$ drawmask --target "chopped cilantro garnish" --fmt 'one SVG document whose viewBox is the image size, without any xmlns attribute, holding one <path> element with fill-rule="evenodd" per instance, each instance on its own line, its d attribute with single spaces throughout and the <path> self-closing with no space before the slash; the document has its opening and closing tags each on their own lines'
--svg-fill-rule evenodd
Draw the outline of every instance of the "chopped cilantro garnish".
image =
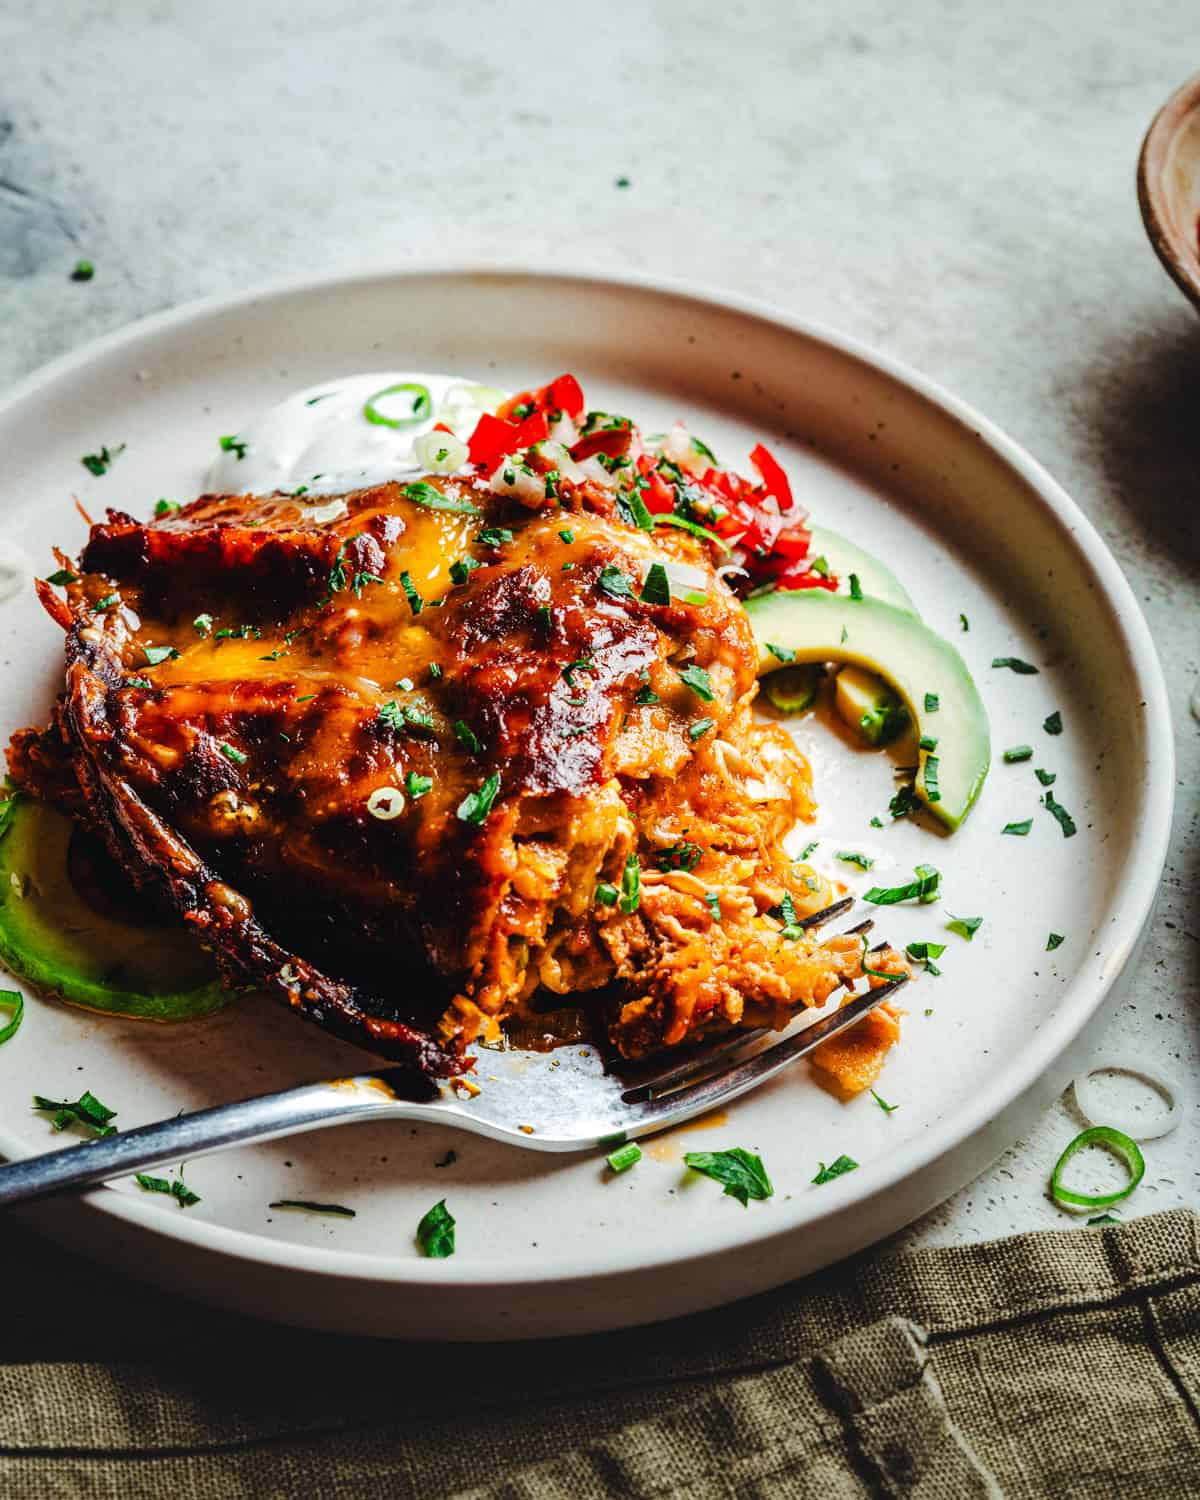
<svg viewBox="0 0 1200 1500">
<path fill-rule="evenodd" d="M 940 698 L 938 694 L 932 693 L 926 693 L 924 696 L 924 707 L 925 711 L 930 713 L 938 711 L 940 704 Z"/>
<path fill-rule="evenodd" d="M 413 616 L 420 615 L 424 604 L 422 597 L 414 585 L 409 572 L 405 570 L 400 573 L 400 583 Z"/>
<path fill-rule="evenodd" d="M 134 1174 L 138 1184 L 143 1190 L 172 1196 L 181 1210 L 200 1202 L 201 1198 L 187 1187 L 181 1178 L 170 1180 L 138 1172 Z"/>
<path fill-rule="evenodd" d="M 844 1154 L 839 1156 L 827 1166 L 824 1162 L 820 1162 L 818 1172 L 811 1181 L 817 1185 L 824 1184 L 858 1168 L 859 1164 L 852 1158 Z"/>
<path fill-rule="evenodd" d="M 618 598 L 634 598 L 634 591 L 630 579 L 621 569 L 611 564 L 606 564 L 601 570 L 598 580 L 599 588 L 611 596 Z"/>
<path fill-rule="evenodd" d="M 151 666 L 156 666 L 167 660 L 177 657 L 180 653 L 174 646 L 143 646 L 147 664 Z"/>
<path fill-rule="evenodd" d="M 471 572 L 481 566 L 479 561 L 469 556 L 465 556 L 450 565 L 449 573 L 452 580 L 456 585 L 463 585 L 467 583 Z"/>
<path fill-rule="evenodd" d="M 156 502 L 154 509 L 154 514 L 156 518 L 161 518 L 182 508 L 180 503 L 163 498 L 159 498 Z"/>
<path fill-rule="evenodd" d="M 657 858 L 658 868 L 665 873 L 674 870 L 692 871 L 702 858 L 702 851 L 699 845 L 687 840 L 682 841 L 662 851 Z"/>
<path fill-rule="evenodd" d="M 793 898 L 790 892 L 785 892 L 783 898 L 776 906 L 769 908 L 768 914 L 789 927 L 796 925 L 799 919 L 795 907 Z"/>
<path fill-rule="evenodd" d="M 236 764 L 244 764 L 247 760 L 247 755 L 239 749 L 227 743 L 222 742 L 218 747 L 220 751 L 227 759 Z"/>
<path fill-rule="evenodd" d="M 849 578 L 850 598 L 855 601 L 861 601 L 864 597 L 863 592 L 859 578 L 856 573 L 850 573 Z"/>
<path fill-rule="evenodd" d="M 491 547 L 498 547 L 514 540 L 514 533 L 508 528 L 485 527 L 477 535 L 477 539 L 480 544 Z"/>
<path fill-rule="evenodd" d="M 479 754 L 482 748 L 479 739 L 463 719 L 458 719 L 453 722 L 453 731 L 459 743 L 472 754 Z"/>
<path fill-rule="evenodd" d="M 1023 836 L 1028 835 L 1031 830 L 1033 822 L 1032 818 L 1021 821 L 1007 823 L 1002 830 L 1002 834 L 1008 835 Z"/>
<path fill-rule="evenodd" d="M 564 543 L 569 544 L 573 543 L 575 539 L 574 531 L 568 529 L 563 529 L 558 532 L 559 537 Z"/>
<path fill-rule="evenodd" d="M 622 913 L 631 914 L 637 910 L 640 904 L 640 868 L 637 855 L 632 853 L 627 856 L 622 874 L 619 908 Z"/>
<path fill-rule="evenodd" d="M 1051 735 L 1057 735 L 1062 733 L 1063 725 L 1060 711 L 1056 710 L 1045 719 L 1043 723 L 1043 728 L 1045 732 Z"/>
<path fill-rule="evenodd" d="M 71 273 L 70 279 L 75 282 L 87 282 L 93 279 L 95 272 L 94 263 L 86 259 L 80 259 L 76 263 Z"/>
<path fill-rule="evenodd" d="M 715 721 L 710 718 L 702 718 L 692 723 L 689 727 L 688 733 L 690 738 L 693 742 L 697 741 L 714 726 Z"/>
<path fill-rule="evenodd" d="M 458 820 L 478 826 L 485 822 L 491 810 L 500 786 L 500 777 L 498 773 L 492 773 L 477 790 L 468 794 L 457 807 Z"/>
<path fill-rule="evenodd" d="M 934 961 L 944 953 L 946 945 L 922 940 L 909 943 L 906 948 L 906 953 L 909 958 L 924 965 L 928 973 L 936 977 L 942 973 Z"/>
<path fill-rule="evenodd" d="M 1064 837 L 1068 838 L 1075 835 L 1077 827 L 1069 812 L 1054 798 L 1053 793 L 1047 790 L 1040 801 L 1052 814 L 1060 824 Z"/>
<path fill-rule="evenodd" d="M 95 477 L 100 477 L 107 473 L 112 464 L 121 453 L 125 450 L 126 444 L 122 443 L 110 450 L 107 446 L 102 446 L 98 453 L 84 455 L 79 462 Z"/>
<path fill-rule="evenodd" d="M 561 480 L 561 473 L 556 469 L 551 469 L 544 474 L 544 499 L 558 498 L 558 486 Z"/>
<path fill-rule="evenodd" d="M 811 561 L 810 570 L 825 578 L 830 576 L 829 564 L 825 556 L 821 555 Z"/>
<path fill-rule="evenodd" d="M 722 1185 L 725 1195 L 733 1197 L 745 1208 L 751 1198 L 761 1201 L 773 1196 L 774 1190 L 760 1157 L 740 1147 L 713 1152 L 690 1152 L 684 1154 L 684 1161 L 689 1168 Z"/>
<path fill-rule="evenodd" d="M 383 584 L 385 580 L 376 574 L 363 570 L 355 573 L 351 586 L 353 592 L 356 598 L 361 598 L 363 588 L 369 584 Z"/>
<path fill-rule="evenodd" d="M 1028 745 L 1020 745 L 1006 749 L 1003 753 L 1003 759 L 1005 763 L 1013 764 L 1023 762 L 1032 758 L 1033 752 L 1032 747 Z"/>
<path fill-rule="evenodd" d="M 875 905 L 889 905 L 912 899 L 928 904 L 936 899 L 940 882 L 940 873 L 932 866 L 918 865 L 915 870 L 916 880 L 905 885 L 887 888 L 874 887 L 866 892 L 863 899 Z"/>
<path fill-rule="evenodd" d="M 610 907 L 616 905 L 620 892 L 616 886 L 607 882 L 599 882 L 595 890 L 595 901 L 599 904 Z"/>
<path fill-rule="evenodd" d="M 787 664 L 795 661 L 796 655 L 795 650 L 789 648 L 783 647 L 767 642 L 767 650 L 781 662 Z"/>
<path fill-rule="evenodd" d="M 455 1220 L 446 1207 L 445 1200 L 440 1200 L 421 1218 L 415 1236 L 423 1254 L 429 1258 L 448 1258 L 455 1253 Z"/>
<path fill-rule="evenodd" d="M 1040 784 L 1047 788 L 1056 782 L 1057 775 L 1042 768 L 1037 768 L 1034 772 Z"/>
<path fill-rule="evenodd" d="M 430 678 L 434 680 L 442 679 L 443 673 L 443 669 L 439 663 L 433 662 L 428 665 L 428 670 Z"/>
<path fill-rule="evenodd" d="M 395 700 L 391 700 L 381 705 L 378 711 L 378 718 L 384 726 L 396 733 L 406 731 L 419 736 L 427 736 L 432 734 L 435 728 L 435 721 L 427 705 L 418 699 L 410 703 L 402 704 Z"/>
<path fill-rule="evenodd" d="M 93 613 L 100 613 L 106 611 L 119 601 L 119 594 L 114 592 L 104 596 L 91 607 Z"/>
<path fill-rule="evenodd" d="M 431 484 L 423 481 L 404 485 L 402 492 L 407 499 L 422 507 L 451 513 L 473 515 L 479 514 L 478 507 L 464 497 L 457 497 L 446 494 Z"/>
<path fill-rule="evenodd" d="M 981 926 L 984 919 L 980 917 L 958 917 L 952 915 L 947 925 L 949 930 L 971 941 L 975 933 Z"/>
<path fill-rule="evenodd" d="M 869 821 L 869 826 L 876 828 L 881 828 L 884 826 L 882 820 L 877 816 L 873 816 Z"/>
<path fill-rule="evenodd" d="M 206 637 L 210 634 L 213 624 L 213 615 L 206 613 L 201 613 L 193 619 L 193 627 L 200 636 Z"/>
<path fill-rule="evenodd" d="M 639 491 L 635 489 L 628 495 L 627 502 L 631 516 L 637 528 L 646 532 L 653 532 L 655 524 L 654 518 L 650 513 Z"/>
<path fill-rule="evenodd" d="M 238 461 L 244 460 L 249 444 L 239 439 L 234 435 L 224 435 L 219 438 L 219 445 L 222 452 L 234 452 Z"/>
<path fill-rule="evenodd" d="M 65 569 L 59 569 L 44 580 L 51 585 L 62 586 L 80 581 L 79 576 Z"/>
<path fill-rule="evenodd" d="M 961 628 L 963 632 L 968 632 L 970 628 L 968 619 L 964 614 L 960 613 L 959 617 Z"/>
<path fill-rule="evenodd" d="M 272 1201 L 267 1207 L 277 1210 L 296 1210 L 337 1217 L 352 1218 L 356 1216 L 356 1211 L 342 1205 L 304 1200 L 285 1199 Z"/>
<path fill-rule="evenodd" d="M 581 671 L 595 672 L 598 670 L 593 657 L 584 657 L 573 661 L 563 668 L 561 674 L 570 687 L 574 688 L 574 673 Z"/>
<path fill-rule="evenodd" d="M 845 643 L 849 640 L 848 632 L 845 626 L 843 624 L 840 637 L 840 643 Z"/>
<path fill-rule="evenodd" d="M 705 670 L 695 665 L 691 665 L 679 671 L 680 680 L 704 701 L 709 702 L 713 701 L 714 695 L 709 675 Z"/>
<path fill-rule="evenodd" d="M 1064 935 L 1051 932 L 1049 933 L 1045 947 L 1045 952 L 1053 951 L 1059 947 L 1065 940 Z"/>
<path fill-rule="evenodd" d="M 860 852 L 850 851 L 836 851 L 834 857 L 844 862 L 852 864 L 865 871 L 873 867 L 874 859 Z"/>
<path fill-rule="evenodd" d="M 107 1136 L 117 1133 L 117 1128 L 109 1123 L 117 1112 L 108 1108 L 86 1089 L 77 1101 L 53 1100 L 37 1095 L 33 1096 L 35 1111 L 54 1111 L 54 1116 L 51 1123 L 56 1131 L 61 1131 L 74 1122 L 88 1127 L 98 1136 Z"/>
<path fill-rule="evenodd" d="M 722 919 L 720 896 L 718 892 L 710 890 L 706 892 L 703 898 L 713 920 L 719 923 Z"/>
<path fill-rule="evenodd" d="M 611 1171 L 618 1174 L 627 1170 L 641 1160 L 643 1154 L 640 1148 L 636 1143 L 631 1142 L 624 1145 L 617 1150 L 607 1155 L 606 1161 Z"/>
<path fill-rule="evenodd" d="M 889 812 L 894 820 L 907 815 L 916 807 L 915 786 L 911 783 L 905 783 L 899 787 L 889 803 Z"/>
<path fill-rule="evenodd" d="M 813 840 L 806 845 L 799 857 L 800 862 L 807 861 L 819 846 L 820 840 Z"/>
<path fill-rule="evenodd" d="M 889 1104 L 884 1101 L 878 1093 L 872 1087 L 869 1091 L 879 1107 L 885 1114 L 889 1114 L 895 1111 L 900 1106 Z"/>
<path fill-rule="evenodd" d="M 1038 675 L 1039 669 L 1035 666 L 1017 657 L 997 657 L 992 660 L 992 668 L 1007 668 L 1020 675 Z"/>
<path fill-rule="evenodd" d="M 432 789 L 433 783 L 432 778 L 411 770 L 406 773 L 405 784 L 405 789 L 409 797 L 415 801 L 426 795 Z"/>
<path fill-rule="evenodd" d="M 641 598 L 644 603 L 655 605 L 669 605 L 671 601 L 670 582 L 664 566 L 660 563 L 653 563 L 649 569 L 642 586 Z"/>
<path fill-rule="evenodd" d="M 131 676 L 124 679 L 123 686 L 128 688 L 147 689 L 153 689 L 153 683 L 148 679 L 138 676 Z"/>
</svg>

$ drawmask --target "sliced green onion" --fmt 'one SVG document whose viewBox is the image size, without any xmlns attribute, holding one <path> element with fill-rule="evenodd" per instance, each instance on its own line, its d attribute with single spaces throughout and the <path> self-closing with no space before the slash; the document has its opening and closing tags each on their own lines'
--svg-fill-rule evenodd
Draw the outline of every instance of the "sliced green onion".
<svg viewBox="0 0 1200 1500">
<path fill-rule="evenodd" d="M 1122 1131 L 1106 1126 L 1093 1126 L 1083 1131 L 1070 1142 L 1057 1161 L 1050 1177 L 1050 1192 L 1055 1201 L 1064 1206 L 1086 1208 L 1106 1208 L 1127 1198 L 1140 1183 L 1145 1173 L 1145 1160 L 1136 1142 Z M 1129 1180 L 1123 1188 L 1111 1193 L 1090 1195 L 1077 1193 L 1063 1186 L 1060 1178 L 1067 1164 L 1078 1151 L 1093 1144 L 1105 1147 L 1121 1160 L 1129 1173 Z"/>
<path fill-rule="evenodd" d="M 1026 836 L 1030 833 L 1034 821 L 1030 818 L 1019 822 L 1011 822 L 1005 825 L 1001 832 L 1005 835 Z"/>
<path fill-rule="evenodd" d="M 920 739 L 919 744 L 919 748 L 931 753 L 936 750 L 938 745 L 938 739 L 932 736 L 924 735 Z"/>
<path fill-rule="evenodd" d="M 14 1036 L 22 1023 L 24 1011 L 24 998 L 20 992 L 8 990 L 0 990 L 0 1011 L 8 1011 L 11 1017 L 0 1029 L 0 1045 L 4 1044 Z"/>
<path fill-rule="evenodd" d="M 631 914 L 637 910 L 640 904 L 640 867 L 636 853 L 627 856 L 622 876 L 619 910 L 625 914 Z"/>
<path fill-rule="evenodd" d="M 1006 749 L 1003 753 L 1003 762 L 1011 764 L 1023 762 L 1032 758 L 1033 752 L 1032 747 L 1028 745 L 1021 745 Z"/>
<path fill-rule="evenodd" d="M 166 1194 L 174 1198 L 179 1208 L 184 1209 L 202 1201 L 201 1197 L 188 1188 L 181 1178 L 170 1180 L 153 1176 L 143 1173 L 135 1173 L 135 1179 L 140 1187 L 146 1191 Z"/>
<path fill-rule="evenodd" d="M 997 657 L 992 660 L 992 668 L 1007 668 L 1020 675 L 1037 675 L 1040 670 L 1035 666 L 1017 657 Z"/>
<path fill-rule="evenodd" d="M 1045 719 L 1043 724 L 1043 728 L 1045 732 L 1051 735 L 1058 735 L 1062 733 L 1063 725 L 1060 711 L 1056 710 Z"/>
<path fill-rule="evenodd" d="M 927 754 L 923 770 L 923 777 L 926 796 L 928 801 L 935 802 L 942 800 L 938 782 L 939 758 L 935 755 Z"/>
<path fill-rule="evenodd" d="M 424 600 L 413 583 L 409 572 L 405 570 L 400 573 L 400 583 L 413 616 L 419 615 L 424 607 Z"/>
<path fill-rule="evenodd" d="M 608 882 L 601 882 L 596 885 L 594 896 L 597 904 L 611 907 L 616 905 L 620 892 L 616 886 Z"/>
<path fill-rule="evenodd" d="M 1042 786 L 1048 787 L 1054 784 L 1057 778 L 1056 774 L 1041 768 L 1037 768 L 1034 773 Z"/>
<path fill-rule="evenodd" d="M 1065 940 L 1064 935 L 1052 932 L 1048 934 L 1045 950 L 1047 952 L 1056 950 Z"/>
<path fill-rule="evenodd" d="M 939 694 L 931 693 L 924 694 L 924 707 L 926 712 L 935 712 L 939 710 L 940 702 Z"/>
<path fill-rule="evenodd" d="M 916 880 L 903 886 L 884 888 L 873 887 L 864 894 L 864 900 L 877 905 L 890 905 L 914 898 L 925 905 L 936 899 L 941 875 L 933 866 L 919 865 L 915 869 Z"/>
<path fill-rule="evenodd" d="M 79 576 L 65 569 L 60 569 L 46 577 L 44 581 L 53 585 L 62 586 L 74 583 L 79 581 Z"/>
<path fill-rule="evenodd" d="M 849 574 L 849 584 L 850 598 L 854 601 L 861 601 L 864 597 L 864 595 L 858 575 L 854 573 Z"/>
<path fill-rule="evenodd" d="M 796 651 L 792 649 L 766 642 L 767 650 L 782 663 L 787 664 L 795 661 L 796 655 Z"/>
<path fill-rule="evenodd" d="M 459 719 L 454 721 L 452 728 L 458 742 L 471 754 L 479 754 L 481 750 L 481 743 L 473 731 L 464 720 Z"/>
<path fill-rule="evenodd" d="M 688 732 L 689 737 L 693 742 L 697 741 L 714 726 L 715 721 L 710 718 L 702 718 L 690 724 Z"/>
<path fill-rule="evenodd" d="M 889 1114 L 899 1108 L 899 1106 L 890 1104 L 884 1101 L 878 1093 L 872 1088 L 869 1091 L 877 1104 L 885 1114 Z"/>
<path fill-rule="evenodd" d="M 432 396 L 427 386 L 413 382 L 401 382 L 375 392 L 364 403 L 363 414 L 368 422 L 394 429 L 401 429 L 419 425 L 428 419 L 433 409 Z M 377 403 L 387 397 L 410 393 L 413 397 L 410 416 L 401 418 L 391 418 L 379 411 Z"/>
<path fill-rule="evenodd" d="M 54 1100 L 37 1095 L 33 1096 L 35 1111 L 54 1111 L 54 1116 L 51 1123 L 56 1131 L 61 1131 L 74 1122 L 87 1126 L 99 1136 L 107 1136 L 117 1133 L 117 1128 L 109 1123 L 115 1116 L 117 1112 L 106 1107 L 90 1091 L 85 1090 L 78 1101 Z"/>
<path fill-rule="evenodd" d="M 614 1173 L 621 1173 L 629 1169 L 641 1160 L 643 1154 L 640 1148 L 636 1143 L 631 1142 L 626 1144 L 619 1149 L 607 1155 L 606 1160 L 609 1167 Z"/>
<path fill-rule="evenodd" d="M 969 941 L 973 940 L 974 933 L 981 927 L 984 919 L 980 917 L 959 917 L 951 915 L 951 919 L 947 924 L 948 930 L 960 935 Z"/>
<path fill-rule="evenodd" d="M 227 743 L 221 743 L 218 747 L 220 751 L 227 759 L 236 764 L 244 764 L 247 760 L 247 755 L 239 749 Z"/>
<path fill-rule="evenodd" d="M 406 773 L 405 789 L 410 799 L 417 800 L 424 796 L 432 789 L 433 783 L 432 778 L 420 774 L 411 770 Z"/>
</svg>

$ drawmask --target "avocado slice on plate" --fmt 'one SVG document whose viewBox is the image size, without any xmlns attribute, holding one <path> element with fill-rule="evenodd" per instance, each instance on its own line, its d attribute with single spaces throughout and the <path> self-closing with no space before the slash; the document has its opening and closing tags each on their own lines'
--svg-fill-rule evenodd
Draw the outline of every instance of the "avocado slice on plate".
<svg viewBox="0 0 1200 1500">
<path fill-rule="evenodd" d="M 818 589 L 775 593 L 748 600 L 745 607 L 760 648 L 759 676 L 779 668 L 779 656 L 770 646 L 782 649 L 794 663 L 831 661 L 856 665 L 883 678 L 905 705 L 921 745 L 915 791 L 933 814 L 951 830 L 959 826 L 977 797 L 990 765 L 990 731 L 986 712 L 970 673 L 955 649 L 912 614 L 872 596 L 857 600 Z"/>
<path fill-rule="evenodd" d="M 139 899 L 103 849 L 67 817 L 39 801 L 19 793 L 0 803 L 0 962 L 35 987 L 75 1005 L 127 1017 L 171 1021 L 207 1014 L 229 1003 L 234 996 L 220 984 L 214 963 L 184 932 L 156 920 L 149 903 Z"/>
<path fill-rule="evenodd" d="M 850 591 L 849 577 L 853 573 L 858 577 L 863 594 L 880 599 L 914 615 L 918 614 L 912 599 L 898 579 L 883 563 L 839 534 L 814 525 L 811 531 L 810 555 L 814 558 L 825 558 L 830 571 L 839 581 L 838 594 L 847 596 Z"/>
</svg>

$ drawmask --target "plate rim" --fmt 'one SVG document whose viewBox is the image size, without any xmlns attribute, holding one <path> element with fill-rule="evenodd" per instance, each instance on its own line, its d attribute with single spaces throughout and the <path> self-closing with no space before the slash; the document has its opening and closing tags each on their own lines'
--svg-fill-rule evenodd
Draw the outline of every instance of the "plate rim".
<svg viewBox="0 0 1200 1500">
<path fill-rule="evenodd" d="M 1025 484 L 1041 509 L 1090 568 L 1144 698 L 1145 759 L 1158 770 L 1142 787 L 1142 808 L 1129 859 L 1131 885 L 1112 912 L 1109 939 L 1121 956 L 1097 980 L 1080 973 L 1063 989 L 1044 1025 L 1026 1039 L 1020 1069 L 1004 1068 L 952 1120 L 827 1186 L 818 1209 L 780 1223 L 764 1215 L 744 1224 L 739 1246 L 759 1252 L 803 1227 L 820 1225 L 854 1208 L 862 1210 L 975 1138 L 1052 1068 L 1120 983 L 1152 910 L 1168 851 L 1174 805 L 1175 751 L 1167 687 L 1152 636 L 1130 584 L 1089 518 L 1043 465 L 988 417 L 907 362 L 818 320 L 795 315 L 770 301 L 689 279 L 580 263 L 569 268 L 539 262 L 429 258 L 402 265 L 388 259 L 330 273 L 278 277 L 242 290 L 215 293 L 137 318 L 51 360 L 0 393 L 0 420 L 54 383 L 117 351 L 180 326 L 271 301 L 326 294 L 348 287 L 427 278 L 482 280 L 517 279 L 635 291 L 728 311 L 833 349 L 921 398 L 999 457 Z M 477 1263 L 430 1260 L 300 1244 L 200 1219 L 169 1217 L 154 1203 L 103 1185 L 79 1196 L 81 1205 L 196 1249 L 276 1268 L 338 1279 L 477 1292 L 527 1286 L 530 1276 L 480 1275 Z M 729 1246 L 660 1251 L 609 1246 L 594 1236 L 586 1253 L 553 1254 L 539 1264 L 538 1285 L 551 1286 L 703 1262 L 729 1253 Z M 15 1161 L 29 1154 L 0 1128 L 0 1150 Z"/>
</svg>

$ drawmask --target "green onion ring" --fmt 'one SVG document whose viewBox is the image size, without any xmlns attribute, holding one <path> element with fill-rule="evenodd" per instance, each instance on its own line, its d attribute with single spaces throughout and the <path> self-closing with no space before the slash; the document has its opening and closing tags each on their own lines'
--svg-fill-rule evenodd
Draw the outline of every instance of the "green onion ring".
<svg viewBox="0 0 1200 1500">
<path fill-rule="evenodd" d="M 24 998 L 19 991 L 0 991 L 0 1010 L 11 1010 L 11 1019 L 0 1030 L 0 1046 L 13 1037 L 21 1025 L 24 1011 Z"/>
<path fill-rule="evenodd" d="M 1107 1207 L 1126 1199 L 1140 1183 L 1145 1173 L 1145 1160 L 1137 1143 L 1124 1132 L 1108 1126 L 1093 1126 L 1083 1131 L 1070 1142 L 1057 1161 L 1050 1178 L 1050 1191 L 1054 1200 L 1062 1206 L 1088 1209 Z M 1061 1185 L 1060 1178 L 1068 1162 L 1080 1149 L 1095 1144 L 1106 1146 L 1122 1160 L 1130 1174 L 1130 1179 L 1124 1187 L 1112 1193 L 1093 1195 L 1075 1193 Z"/>
<path fill-rule="evenodd" d="M 397 429 L 420 425 L 432 415 L 433 407 L 432 395 L 428 387 L 422 384 L 410 382 L 403 382 L 382 389 L 371 395 L 363 405 L 363 415 L 370 423 Z M 408 418 L 389 418 L 377 409 L 376 403 L 386 397 L 407 392 L 415 393 L 412 416 Z"/>
</svg>

